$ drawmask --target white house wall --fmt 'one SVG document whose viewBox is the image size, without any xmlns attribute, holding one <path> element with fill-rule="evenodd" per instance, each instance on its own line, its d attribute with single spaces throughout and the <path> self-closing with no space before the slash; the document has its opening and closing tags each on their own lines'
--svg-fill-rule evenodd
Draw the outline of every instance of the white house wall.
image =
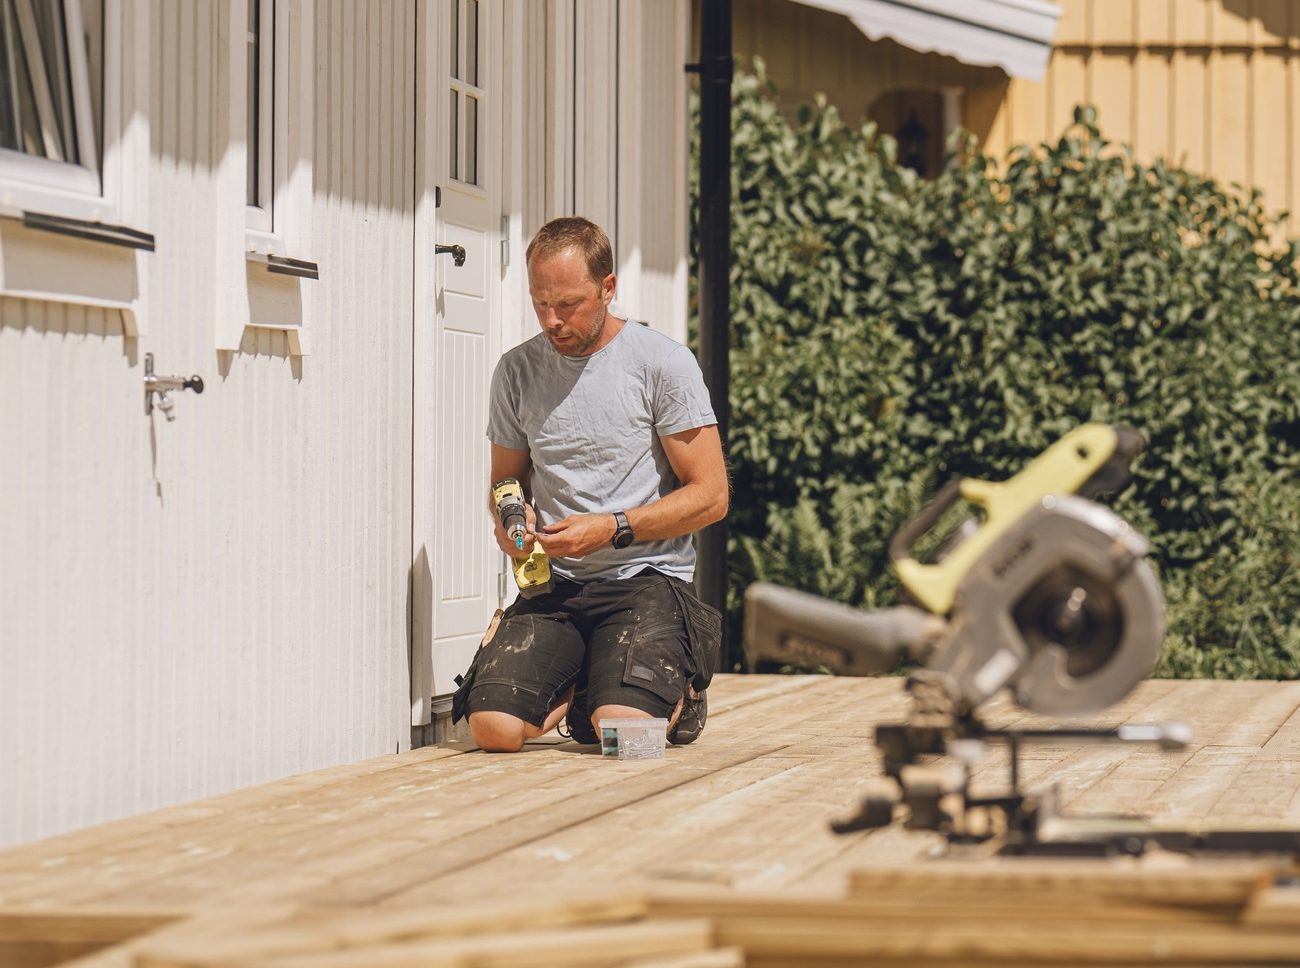
<svg viewBox="0 0 1300 968">
<path fill-rule="evenodd" d="M 246 0 L 109 0 L 125 9 L 124 43 L 147 47 L 148 68 L 132 89 L 148 104 L 121 123 L 132 135 L 104 154 L 124 158 L 122 222 L 156 235 L 156 252 L 135 255 L 140 292 L 127 329 L 118 310 L 0 296 L 0 847 L 299 772 L 401 750 L 411 738 L 410 620 L 415 518 L 437 495 L 415 491 L 415 381 L 417 265 L 417 175 L 416 38 L 433 5 L 422 0 L 288 0 L 311 24 L 310 146 L 309 245 L 286 254 L 319 262 L 320 278 L 271 287 L 300 300 L 301 330 L 241 329 L 249 289 L 266 285 L 265 263 L 230 259 L 243 212 L 240 123 L 228 93 L 239 88 L 226 41 Z M 547 216 L 585 210 L 606 221 L 615 242 L 623 309 L 685 338 L 686 0 L 484 0 L 499 5 L 505 93 L 502 230 L 510 248 L 492 347 L 504 349 L 533 332 L 523 270 L 523 244 Z M 144 354 L 161 374 L 199 374 L 206 392 L 175 392 L 174 422 L 144 416 Z M 53 236 L 72 276 L 87 242 Z M 580 123 L 574 116 L 575 98 L 593 85 L 605 85 Z M 0 248 L 29 230 L 0 217 Z M 605 142 L 588 156 L 580 138 Z M 438 434 L 483 431 L 439 425 Z"/>
<path fill-rule="evenodd" d="M 235 354 L 214 350 L 213 228 L 219 212 L 215 173 L 226 146 L 220 132 L 220 5 L 214 0 L 152 4 L 151 221 L 158 248 L 148 259 L 147 338 L 126 340 L 118 312 L 0 299 L 0 557 L 0 846 L 305 770 L 395 751 L 409 744 L 407 689 L 407 593 L 410 558 L 411 462 L 413 3 L 316 0 L 314 28 L 316 69 L 313 252 L 297 254 L 320 261 L 320 280 L 301 282 L 314 352 L 293 357 L 286 333 L 249 329 Z M 153 351 L 158 373 L 199 373 L 207 385 L 204 394 L 176 393 L 175 423 L 144 416 L 143 353 Z"/>
<path fill-rule="evenodd" d="M 685 63 L 688 59 L 690 0 L 621 0 L 619 15 L 618 114 L 619 144 L 615 243 L 622 294 L 627 311 L 683 343 L 687 337 L 687 208 L 689 152 Z"/>
<path fill-rule="evenodd" d="M 690 0 L 512 0 L 508 6 L 522 38 L 515 47 L 523 62 L 507 61 L 521 110 L 507 125 L 507 138 L 519 148 L 506 153 L 515 170 L 508 182 L 523 218 L 513 242 L 521 245 L 547 218 L 578 213 L 603 224 L 613 240 L 619 288 L 615 307 L 684 342 L 687 335 L 687 184 L 688 152 L 686 63 L 689 58 Z M 529 337 L 536 329 L 526 318 L 517 333 L 507 328 L 507 344 Z M 515 303 L 526 307 L 521 279 Z"/>
</svg>

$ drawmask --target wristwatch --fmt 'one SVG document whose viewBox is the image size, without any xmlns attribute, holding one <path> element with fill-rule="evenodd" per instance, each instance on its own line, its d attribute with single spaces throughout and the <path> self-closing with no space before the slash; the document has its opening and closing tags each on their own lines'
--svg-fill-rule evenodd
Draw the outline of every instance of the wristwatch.
<svg viewBox="0 0 1300 968">
<path fill-rule="evenodd" d="M 628 547 L 635 539 L 635 535 L 629 524 L 626 514 L 622 511 L 616 511 L 614 515 L 616 523 L 616 529 L 611 542 L 614 549 L 622 549 Z"/>
</svg>

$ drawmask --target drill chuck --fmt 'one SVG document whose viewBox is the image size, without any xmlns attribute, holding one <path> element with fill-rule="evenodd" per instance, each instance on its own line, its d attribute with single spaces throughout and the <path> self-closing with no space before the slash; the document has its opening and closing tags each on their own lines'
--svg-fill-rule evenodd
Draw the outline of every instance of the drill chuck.
<svg viewBox="0 0 1300 968">
<path fill-rule="evenodd" d="M 514 542 L 517 548 L 523 549 L 526 533 L 526 513 L 522 487 L 518 480 L 510 477 L 494 484 L 493 491 L 498 517 L 509 539 Z"/>
<path fill-rule="evenodd" d="M 503 521 L 503 525 L 509 538 L 515 543 L 516 547 L 522 550 L 524 544 L 526 533 L 523 514 L 517 515 L 510 515 L 509 518 Z"/>
</svg>

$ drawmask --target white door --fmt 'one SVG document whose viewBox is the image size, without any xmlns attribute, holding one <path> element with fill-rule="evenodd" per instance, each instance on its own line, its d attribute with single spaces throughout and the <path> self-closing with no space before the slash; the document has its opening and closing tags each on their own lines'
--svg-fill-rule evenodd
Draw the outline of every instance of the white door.
<svg viewBox="0 0 1300 968">
<path fill-rule="evenodd" d="M 412 647 L 413 723 L 427 722 L 426 699 L 454 691 L 454 676 L 465 670 L 497 602 L 500 553 L 492 542 L 487 511 L 488 446 L 485 435 L 489 379 L 500 348 L 501 254 L 498 233 L 501 204 L 501 153 L 499 84 L 502 31 L 499 4 L 467 0 L 440 0 L 423 8 L 431 19 L 421 35 L 417 129 L 430 126 L 418 136 L 417 177 L 436 182 L 419 186 L 422 201 L 417 210 L 417 264 L 427 263 L 417 275 L 416 309 L 414 546 Z"/>
</svg>

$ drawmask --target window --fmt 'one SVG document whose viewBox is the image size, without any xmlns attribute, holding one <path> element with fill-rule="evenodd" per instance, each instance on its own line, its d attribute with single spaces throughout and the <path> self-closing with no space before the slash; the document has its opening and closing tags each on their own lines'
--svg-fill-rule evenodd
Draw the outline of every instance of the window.
<svg viewBox="0 0 1300 968">
<path fill-rule="evenodd" d="M 478 0 L 452 0 L 450 40 L 449 166 L 448 172 L 450 179 L 477 186 L 482 184 L 480 168 L 481 141 L 479 120 L 482 101 L 486 92 L 480 85 L 480 38 L 479 23 L 480 13 Z"/>
<path fill-rule="evenodd" d="M 223 97 L 228 99 L 225 136 L 236 154 L 242 147 L 244 156 L 223 172 L 219 186 L 220 201 L 216 232 L 221 258 L 216 272 L 223 299 L 216 335 L 218 349 L 240 351 L 245 328 L 253 327 L 288 332 L 293 354 L 305 353 L 309 342 L 301 281 L 319 278 L 319 266 L 311 260 L 313 192 L 314 16 L 315 0 L 223 0 L 218 4 L 226 41 Z"/>
<path fill-rule="evenodd" d="M 139 258 L 155 246 L 149 231 L 150 165 L 149 89 L 153 76 L 153 52 L 148 42 L 153 4 L 110 0 L 0 0 L 0 263 L 0 295 L 28 300 L 120 309 L 126 336 L 146 336 L 146 322 L 140 312 L 142 285 Z"/>
<path fill-rule="evenodd" d="M 310 207 L 311 127 L 314 75 L 310 0 L 227 0 L 232 21 L 230 96 L 244 112 L 231 111 L 231 139 L 245 145 L 245 166 L 243 174 L 245 249 L 251 259 L 287 255 L 308 245 L 311 238 L 297 230 L 306 226 Z"/>
<path fill-rule="evenodd" d="M 275 229 L 274 220 L 276 89 L 276 45 L 275 0 L 248 0 L 247 41 L 247 185 L 248 228 L 270 233 Z"/>
<path fill-rule="evenodd" d="M 101 192 L 99 160 L 102 142 L 102 74 L 103 0 L 0 0 L 0 178 L 98 197 Z"/>
</svg>

